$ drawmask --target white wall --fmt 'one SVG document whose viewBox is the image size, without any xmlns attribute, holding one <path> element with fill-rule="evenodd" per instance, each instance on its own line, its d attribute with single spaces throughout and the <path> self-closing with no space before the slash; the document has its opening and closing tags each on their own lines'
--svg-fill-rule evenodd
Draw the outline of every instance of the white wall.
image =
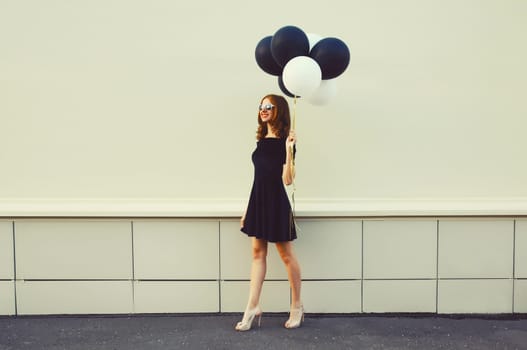
<svg viewBox="0 0 527 350">
<path fill-rule="evenodd" d="M 316 107 L 299 100 L 297 125 L 299 135 L 297 199 L 393 198 L 441 199 L 456 198 L 527 198 L 526 137 L 527 45 L 524 37 L 527 30 L 527 2 L 510 0 L 466 1 L 328 1 L 309 4 L 304 1 L 271 1 L 256 3 L 238 0 L 217 2 L 167 1 L 0 1 L 0 165 L 0 199 L 170 199 L 246 199 L 253 174 L 250 156 L 255 142 L 256 107 L 262 94 L 279 91 L 275 79 L 259 69 L 254 60 L 254 47 L 261 38 L 290 23 L 323 36 L 338 36 L 349 45 L 353 58 L 349 69 L 339 79 L 339 93 L 329 106 Z"/>
</svg>

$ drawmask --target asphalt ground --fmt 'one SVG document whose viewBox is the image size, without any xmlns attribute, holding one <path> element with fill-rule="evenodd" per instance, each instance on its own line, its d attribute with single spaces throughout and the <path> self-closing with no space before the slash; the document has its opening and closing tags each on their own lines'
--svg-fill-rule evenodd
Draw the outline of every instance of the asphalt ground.
<svg viewBox="0 0 527 350">
<path fill-rule="evenodd" d="M 80 316 L 24 316 L 0 318 L 0 350 L 25 349 L 51 350 L 66 349 L 70 350 L 87 349 L 91 350 L 104 349 L 255 349 L 451 349 L 527 349 L 527 315 L 479 317 L 474 316 L 402 315 L 307 315 L 301 328 L 290 330 L 284 328 L 283 324 L 287 318 L 287 314 L 263 314 L 261 328 L 256 327 L 247 332 L 236 332 L 233 327 L 241 318 L 241 314 L 198 315 L 187 315 Z"/>
</svg>

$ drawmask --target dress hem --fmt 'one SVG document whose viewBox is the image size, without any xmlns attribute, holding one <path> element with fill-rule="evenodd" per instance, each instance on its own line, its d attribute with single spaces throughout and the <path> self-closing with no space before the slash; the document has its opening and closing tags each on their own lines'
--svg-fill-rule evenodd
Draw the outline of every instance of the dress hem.
<svg viewBox="0 0 527 350">
<path fill-rule="evenodd" d="M 250 233 L 245 230 L 245 228 L 241 228 L 240 231 L 249 237 L 255 237 L 255 238 L 264 240 L 268 242 L 274 243 L 289 242 L 293 241 L 298 238 L 296 236 L 286 240 L 275 240 L 269 239 L 259 235 Z"/>
</svg>

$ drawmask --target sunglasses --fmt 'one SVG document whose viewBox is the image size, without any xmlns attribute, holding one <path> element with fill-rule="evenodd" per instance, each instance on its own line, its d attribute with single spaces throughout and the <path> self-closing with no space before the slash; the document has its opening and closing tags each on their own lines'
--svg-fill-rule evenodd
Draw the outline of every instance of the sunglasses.
<svg viewBox="0 0 527 350">
<path fill-rule="evenodd" d="M 271 104 L 266 104 L 264 105 L 260 105 L 259 108 L 260 111 L 264 110 L 268 111 L 272 110 L 275 106 Z"/>
</svg>

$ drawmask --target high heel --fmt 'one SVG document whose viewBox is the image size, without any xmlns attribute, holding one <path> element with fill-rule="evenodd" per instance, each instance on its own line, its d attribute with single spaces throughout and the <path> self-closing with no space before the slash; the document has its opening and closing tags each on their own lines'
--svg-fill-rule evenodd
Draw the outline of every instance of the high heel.
<svg viewBox="0 0 527 350">
<path fill-rule="evenodd" d="M 258 327 L 260 327 L 262 314 L 262 311 L 259 305 L 254 308 L 249 310 L 249 309 L 245 311 L 242 321 L 238 322 L 235 328 L 238 331 L 247 331 L 251 329 L 254 321 L 257 316 L 258 318 Z"/>
<path fill-rule="evenodd" d="M 302 304 L 297 308 L 292 308 L 290 312 L 290 316 L 286 323 L 284 324 L 285 328 L 292 329 L 300 327 L 302 322 L 304 322 L 304 308 Z"/>
</svg>

